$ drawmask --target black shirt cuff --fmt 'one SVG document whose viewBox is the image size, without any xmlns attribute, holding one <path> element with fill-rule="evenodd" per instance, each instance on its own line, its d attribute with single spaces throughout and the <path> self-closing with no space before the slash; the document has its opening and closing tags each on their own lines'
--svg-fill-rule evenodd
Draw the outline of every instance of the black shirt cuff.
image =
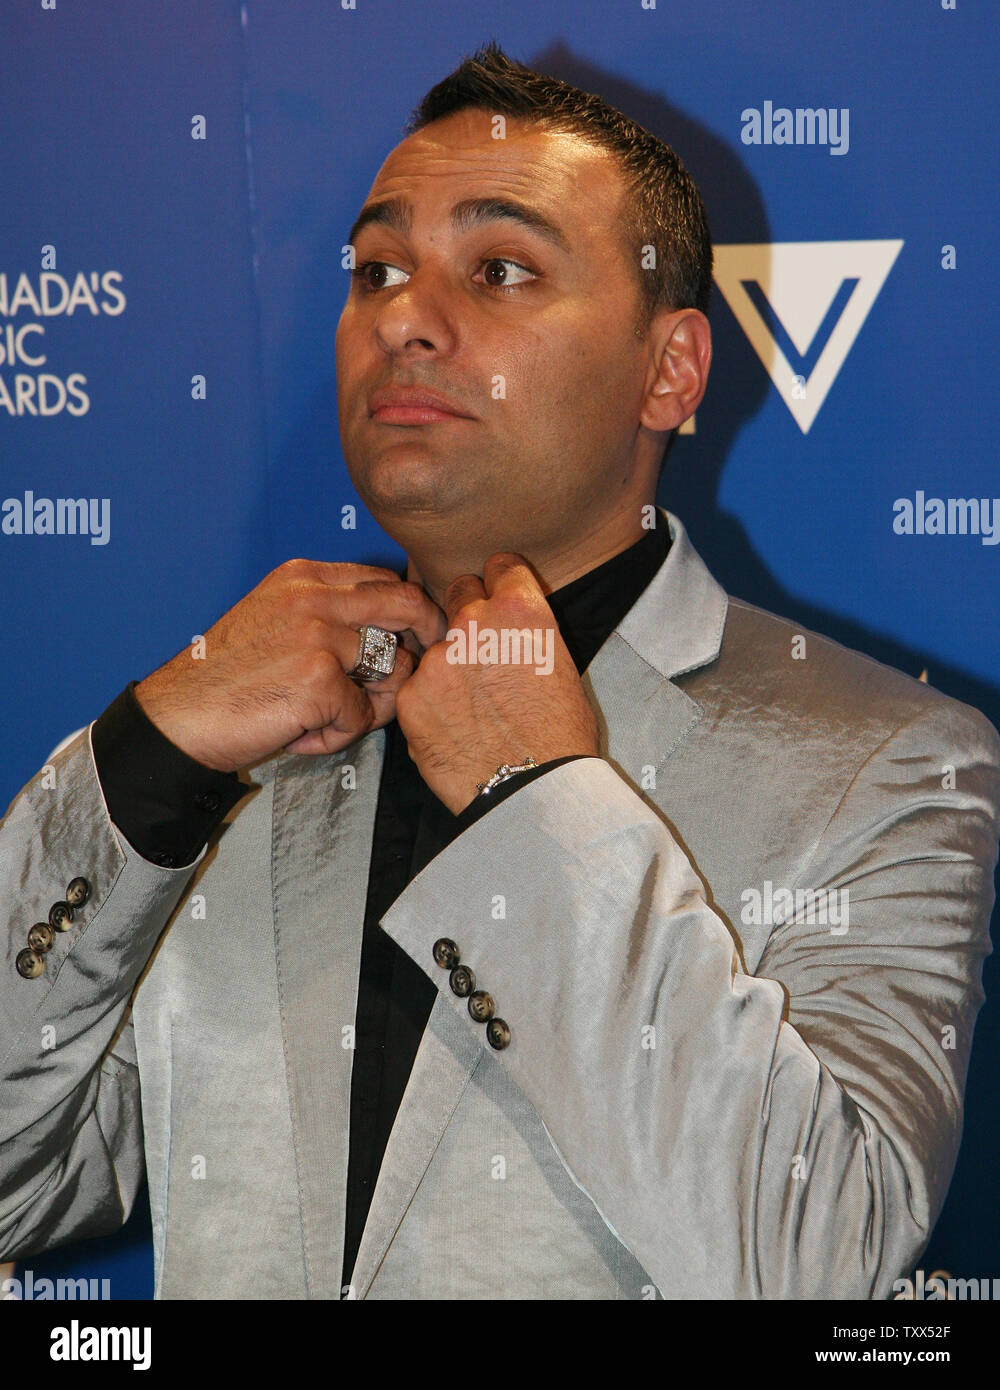
<svg viewBox="0 0 1000 1390">
<path fill-rule="evenodd" d="M 459 833 L 468 828 L 501 801 L 531 781 L 565 763 L 586 756 L 581 754 L 562 757 L 525 770 L 510 776 L 487 793 L 480 793 L 455 817 Z"/>
<path fill-rule="evenodd" d="M 195 860 L 213 831 L 231 808 L 252 788 L 241 781 L 236 773 L 225 773 L 206 767 L 172 743 L 147 716 L 134 692 L 137 682 L 132 681 L 95 721 L 91 735 L 95 763 L 102 790 L 113 823 L 144 858 L 163 867 L 184 867 Z"/>
</svg>

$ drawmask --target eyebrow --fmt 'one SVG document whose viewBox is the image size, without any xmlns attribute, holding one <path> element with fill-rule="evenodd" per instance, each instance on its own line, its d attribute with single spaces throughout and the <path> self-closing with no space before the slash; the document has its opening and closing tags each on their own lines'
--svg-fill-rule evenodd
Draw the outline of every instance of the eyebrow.
<svg viewBox="0 0 1000 1390">
<path fill-rule="evenodd" d="M 515 222 L 537 233 L 566 254 L 572 254 L 569 242 L 562 230 L 544 214 L 537 209 L 512 199 L 497 197 L 484 197 L 461 200 L 453 206 L 450 216 L 451 224 L 456 231 L 466 232 L 479 225 L 500 220 Z M 362 208 L 350 231 L 348 243 L 353 244 L 362 229 L 369 224 L 383 225 L 404 235 L 408 234 L 412 225 L 412 205 L 402 199 L 390 198 L 371 203 Z"/>
</svg>

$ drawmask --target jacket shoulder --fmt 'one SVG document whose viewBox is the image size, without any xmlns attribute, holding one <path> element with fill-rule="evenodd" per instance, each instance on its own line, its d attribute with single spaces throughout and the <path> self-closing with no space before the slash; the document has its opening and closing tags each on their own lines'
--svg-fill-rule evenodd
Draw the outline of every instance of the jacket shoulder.
<svg viewBox="0 0 1000 1390">
<path fill-rule="evenodd" d="M 805 733 L 835 742 L 844 739 L 874 749 L 904 726 L 926 717 L 941 735 L 950 733 L 964 743 L 981 744 L 993 761 L 1000 763 L 1000 734 L 981 711 L 937 690 L 920 680 L 793 621 L 731 597 L 719 657 L 685 687 L 700 702 L 725 706 L 733 716 L 755 716 L 753 723 L 768 726 L 779 742 Z"/>
</svg>

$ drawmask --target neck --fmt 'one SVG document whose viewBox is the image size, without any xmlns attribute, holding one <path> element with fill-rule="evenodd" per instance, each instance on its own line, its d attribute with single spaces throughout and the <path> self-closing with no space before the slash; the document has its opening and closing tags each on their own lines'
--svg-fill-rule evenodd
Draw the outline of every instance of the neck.
<svg viewBox="0 0 1000 1390">
<path fill-rule="evenodd" d="M 408 562 L 407 579 L 421 584 L 435 603 L 442 607 L 447 586 L 459 575 L 469 573 L 481 576 L 487 558 L 499 551 L 510 551 L 523 555 L 535 572 L 544 593 L 554 592 L 636 543 L 650 529 L 642 524 L 643 512 L 641 504 L 632 504 L 616 513 L 597 519 L 590 525 L 568 537 L 565 533 L 546 542 L 514 534 L 506 527 L 490 540 L 471 541 L 467 536 L 454 537 L 416 538 L 406 544 Z"/>
</svg>

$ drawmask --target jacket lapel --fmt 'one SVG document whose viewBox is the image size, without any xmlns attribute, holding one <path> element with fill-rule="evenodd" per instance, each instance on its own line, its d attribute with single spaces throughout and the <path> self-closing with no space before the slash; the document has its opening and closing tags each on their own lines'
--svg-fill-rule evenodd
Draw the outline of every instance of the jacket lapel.
<svg viewBox="0 0 1000 1390">
<path fill-rule="evenodd" d="M 379 732 L 339 756 L 357 767 L 357 790 L 343 790 L 339 767 L 330 759 L 288 758 L 277 775 L 272 871 L 281 1002 L 298 1171 L 309 1297 L 340 1297 L 350 1105 L 351 1052 L 341 1048 L 340 1026 L 354 1023 L 365 902 L 384 736 Z M 665 563 L 589 666 L 583 682 L 599 714 L 602 754 L 639 790 L 645 768 L 662 764 L 690 733 L 702 711 L 670 678 L 709 662 L 719 653 L 727 606 L 726 596 L 695 552 L 680 521 L 664 511 L 673 541 Z M 478 1033 L 463 1026 L 446 998 L 436 999 L 385 1153 L 351 1281 L 353 1298 L 364 1297 L 484 1051 Z"/>
<path fill-rule="evenodd" d="M 640 597 L 599 650 L 583 677 L 584 687 L 598 713 L 601 736 L 600 753 L 637 789 L 659 783 L 654 774 L 689 734 L 702 715 L 701 707 L 674 683 L 674 678 L 714 660 L 720 650 L 729 599 L 694 549 L 680 520 L 661 508 L 661 514 L 670 529 L 671 545 L 666 559 Z"/>
<path fill-rule="evenodd" d="M 340 1299 L 341 1292 L 353 1048 L 345 1045 L 344 1027 L 354 1027 L 370 853 L 385 737 L 380 730 L 337 755 L 326 757 L 284 756 L 279 763 L 275 781 L 272 845 L 272 885 L 279 995 L 297 1171 L 306 1280 L 309 1298 Z"/>
</svg>

